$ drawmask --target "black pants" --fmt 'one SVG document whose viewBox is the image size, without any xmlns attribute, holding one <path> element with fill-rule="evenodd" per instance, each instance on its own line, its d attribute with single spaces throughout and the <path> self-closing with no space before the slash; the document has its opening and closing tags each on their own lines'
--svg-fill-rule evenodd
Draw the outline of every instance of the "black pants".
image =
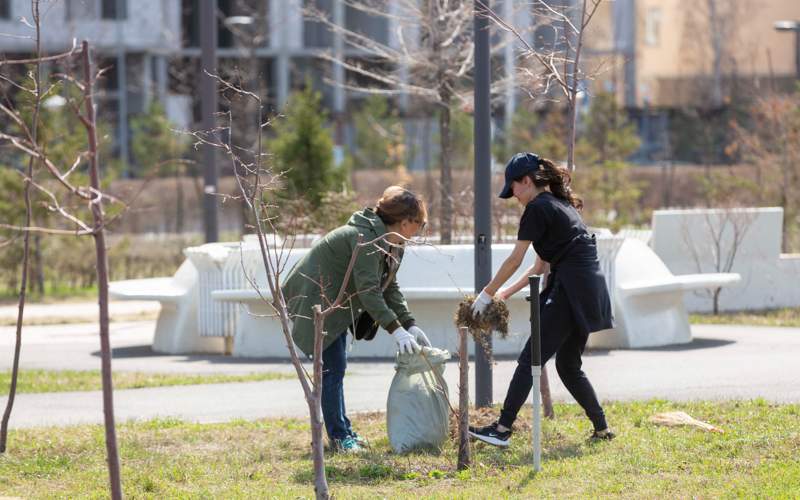
<svg viewBox="0 0 800 500">
<path fill-rule="evenodd" d="M 541 324 L 541 362 L 543 367 L 552 356 L 556 356 L 556 368 L 560 378 L 572 396 L 584 410 L 596 430 L 604 430 L 607 426 L 604 413 L 591 384 L 583 371 L 581 357 L 589 336 L 576 330 L 570 305 L 562 288 L 556 283 L 554 287 L 546 289 L 540 296 Z M 517 367 L 510 383 L 499 421 L 501 425 L 510 428 L 515 420 L 520 409 L 527 399 L 533 384 L 530 336 L 519 358 Z"/>
</svg>

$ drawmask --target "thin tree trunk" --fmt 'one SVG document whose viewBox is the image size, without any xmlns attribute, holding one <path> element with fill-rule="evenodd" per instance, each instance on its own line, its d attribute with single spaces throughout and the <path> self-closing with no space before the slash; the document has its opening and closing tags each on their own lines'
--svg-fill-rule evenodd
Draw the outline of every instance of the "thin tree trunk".
<svg viewBox="0 0 800 500">
<path fill-rule="evenodd" d="M 35 233 L 33 237 L 34 244 L 33 261 L 34 259 L 32 271 L 34 273 L 35 285 L 35 289 L 39 295 L 43 297 L 45 293 L 44 276 L 44 266 L 41 248 L 41 235 Z"/>
<path fill-rule="evenodd" d="M 15 398 L 18 377 L 22 338 L 22 326 L 26 297 L 29 266 L 30 244 L 30 232 L 26 231 L 24 235 L 23 246 L 23 257 L 15 336 L 15 343 L 9 394 L 0 426 L 0 453 L 5 453 L 7 446 L 8 427 Z M 41 62 L 37 62 L 35 75 L 36 81 L 36 91 L 31 133 L 34 143 L 38 138 L 38 125 L 41 97 Z M 33 177 L 34 156 L 30 156 L 27 170 L 27 177 L 24 181 L 25 224 L 26 228 L 30 226 L 32 217 L 32 211 L 30 195 L 30 181 Z M 32 14 L 36 31 L 36 57 L 41 58 L 41 40 L 39 8 L 39 0 L 34 0 L 32 4 Z"/>
<path fill-rule="evenodd" d="M 315 335 L 314 340 L 313 388 L 311 393 L 312 397 L 308 399 L 311 420 L 312 452 L 314 472 L 314 483 L 315 495 L 318 500 L 323 499 L 327 500 L 330 496 L 325 469 L 323 437 L 323 422 L 321 406 L 322 382 L 322 356 L 324 316 L 319 305 L 313 306 Z"/>
<path fill-rule="evenodd" d="M 182 235 L 184 227 L 184 193 L 182 179 L 179 168 L 176 168 L 176 215 L 175 232 Z"/>
<path fill-rule="evenodd" d="M 568 127 L 569 132 L 568 143 L 568 151 L 567 166 L 570 171 L 574 171 L 575 167 L 575 153 L 577 117 L 577 98 L 578 86 L 581 80 L 579 77 L 580 65 L 580 59 L 583 43 L 584 31 L 586 20 L 586 0 L 581 1 L 581 11 L 580 30 L 577 34 L 577 45 L 575 51 L 575 57 L 571 64 L 572 68 L 572 74 L 565 77 L 569 83 L 569 104 L 568 108 L 569 112 Z M 570 59 L 567 56 L 566 60 Z"/>
<path fill-rule="evenodd" d="M 109 335 L 108 282 L 108 263 L 104 233 L 104 215 L 102 205 L 102 197 L 98 196 L 91 204 L 94 226 L 93 236 L 95 241 L 100 328 L 102 387 L 107 458 L 112 499 L 117 500 L 122 498 L 119 456 L 117 446 L 113 402 L 113 392 Z M 96 128 L 96 118 L 93 97 L 93 76 L 88 41 L 82 41 L 83 55 L 85 116 L 89 145 L 89 171 L 91 185 L 96 194 L 100 193 Z"/>
<path fill-rule="evenodd" d="M 443 104 L 440 113 L 440 156 L 441 170 L 440 174 L 441 178 L 440 195 L 440 232 L 441 238 L 440 243 L 445 245 L 451 243 L 452 239 L 453 208 L 452 203 L 452 174 L 450 162 L 451 145 L 450 126 L 450 115 L 449 98 L 442 100 Z"/>
<path fill-rule="evenodd" d="M 468 430 L 469 424 L 469 384 L 468 379 L 469 363 L 467 345 L 468 329 L 462 326 L 459 330 L 459 414 L 458 427 L 459 441 L 457 469 L 462 470 L 469 468 L 471 462 Z"/>
<path fill-rule="evenodd" d="M 540 392 L 542 397 L 543 411 L 545 417 L 551 419 L 555 418 L 551 395 L 546 366 L 542 366 L 540 382 Z"/>
</svg>

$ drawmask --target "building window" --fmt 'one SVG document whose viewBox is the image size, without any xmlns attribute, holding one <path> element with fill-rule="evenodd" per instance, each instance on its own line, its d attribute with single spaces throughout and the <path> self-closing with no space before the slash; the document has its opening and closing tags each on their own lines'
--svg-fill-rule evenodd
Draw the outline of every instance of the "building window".
<svg viewBox="0 0 800 500">
<path fill-rule="evenodd" d="M 646 45 L 653 46 L 658 46 L 660 42 L 660 31 L 662 16 L 661 8 L 656 7 L 648 9 L 645 19 L 644 34 L 644 41 Z"/>
<path fill-rule="evenodd" d="M 304 21 L 303 35 L 304 39 L 304 47 L 310 48 L 329 47 L 333 46 L 333 36 L 331 30 L 324 23 L 316 21 L 307 17 Z M 333 21 L 333 9 L 332 0 L 304 0 L 304 8 L 311 9 L 317 10 Z"/>
<path fill-rule="evenodd" d="M 102 19 L 127 19 L 127 0 L 102 0 L 101 11 Z"/>
<path fill-rule="evenodd" d="M 0 19 L 10 19 L 10 4 L 11 0 L 0 0 Z"/>
</svg>

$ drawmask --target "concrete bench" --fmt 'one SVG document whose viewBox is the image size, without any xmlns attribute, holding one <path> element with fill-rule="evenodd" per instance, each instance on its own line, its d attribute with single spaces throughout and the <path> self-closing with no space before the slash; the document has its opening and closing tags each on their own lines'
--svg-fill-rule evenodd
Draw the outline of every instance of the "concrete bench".
<svg viewBox="0 0 800 500">
<path fill-rule="evenodd" d="M 174 276 L 157 278 L 116 281 L 109 284 L 109 296 L 117 300 L 148 300 L 160 302 L 161 308 L 156 325 L 152 347 L 155 352 L 168 353 L 211 352 L 221 352 L 223 348 L 222 339 L 198 336 L 197 305 L 198 271 L 188 258 L 179 268 Z"/>
<path fill-rule="evenodd" d="M 458 304 L 466 294 L 474 294 L 474 268 L 473 245 L 453 245 L 438 247 L 423 245 L 407 247 L 397 279 L 411 311 L 434 345 L 452 350 L 457 349 L 454 320 Z M 242 303 L 248 312 L 239 316 L 239 326 L 234 342 L 233 353 L 238 356 L 287 357 L 288 353 L 280 333 L 280 325 L 273 316 L 275 311 L 263 300 L 271 298 L 268 288 L 261 286 L 259 291 L 249 288 L 234 290 L 218 290 L 211 293 L 214 300 Z M 495 354 L 517 354 L 524 344 L 529 330 L 529 308 L 521 292 L 507 302 L 511 313 L 510 336 L 505 340 L 496 340 L 494 346 Z M 368 357 L 393 357 L 396 351 L 394 340 L 381 329 L 373 341 L 356 342 L 350 355 Z M 492 246 L 493 269 L 497 269 L 513 248 L 511 244 Z M 289 256 L 287 270 L 305 254 L 309 249 L 295 249 Z M 265 284 L 263 269 L 254 269 L 257 283 Z M 525 269 L 533 263 L 533 253 L 529 252 L 523 265 Z M 263 268 L 261 261 L 254 265 Z"/>
<path fill-rule="evenodd" d="M 653 236 L 651 247 L 674 274 L 726 271 L 742 274 L 741 284 L 724 289 L 719 298 L 719 306 L 722 311 L 760 310 L 800 306 L 800 254 L 783 254 L 784 211 L 779 207 L 655 210 L 652 217 Z M 712 312 L 713 302 L 708 294 L 687 294 L 686 307 L 691 312 Z"/>
<path fill-rule="evenodd" d="M 269 297 L 259 248 L 251 241 L 243 244 L 212 244 L 185 250 L 188 258 L 174 277 L 114 282 L 111 287 L 113 298 L 125 300 L 158 300 L 162 306 L 154 338 L 153 349 L 159 352 L 179 353 L 194 352 L 223 352 L 223 337 L 212 337 L 214 327 L 225 336 L 233 335 L 232 353 L 237 356 L 286 357 L 288 353 L 271 307 L 264 299 Z M 738 281 L 738 275 L 709 274 L 673 276 L 655 254 L 640 240 L 604 235 L 598 237 L 598 256 L 610 291 L 617 321 L 617 329 L 592 334 L 590 347 L 640 347 L 687 342 L 691 340 L 687 314 L 682 301 L 685 290 L 721 286 Z M 459 302 L 468 294 L 474 293 L 474 264 L 473 245 L 453 245 L 437 247 L 421 245 L 408 248 L 397 278 L 413 314 L 434 345 L 454 350 L 456 338 L 453 320 Z M 494 353 L 504 355 L 517 355 L 529 333 L 529 307 L 524 298 L 528 290 L 523 290 L 507 301 L 511 314 L 509 338 L 494 342 Z M 368 357 L 392 357 L 395 351 L 394 339 L 382 332 L 372 342 L 357 342 L 350 355 Z M 497 244 L 492 246 L 492 269 L 496 270 L 513 249 L 513 244 Z M 287 272 L 309 249 L 294 249 L 284 256 L 284 268 Z M 529 251 L 519 273 L 523 272 L 533 263 L 534 253 Z M 261 290 L 255 291 L 246 276 L 251 277 Z"/>
<path fill-rule="evenodd" d="M 612 293 L 616 325 L 616 329 L 595 333 L 590 336 L 588 346 L 599 348 L 628 348 L 649 347 L 688 343 L 692 338 L 684 298 L 685 292 L 694 290 L 720 287 L 738 283 L 741 277 L 735 273 L 713 273 L 673 275 L 652 249 L 639 239 L 627 238 L 622 244 L 615 258 Z"/>
</svg>

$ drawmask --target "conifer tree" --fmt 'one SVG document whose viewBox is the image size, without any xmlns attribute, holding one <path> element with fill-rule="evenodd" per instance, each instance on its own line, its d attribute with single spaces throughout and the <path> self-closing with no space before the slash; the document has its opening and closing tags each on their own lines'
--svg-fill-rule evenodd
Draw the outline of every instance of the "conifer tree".
<svg viewBox="0 0 800 500">
<path fill-rule="evenodd" d="M 333 142 L 330 130 L 325 125 L 327 114 L 321 106 L 321 94 L 313 89 L 308 81 L 304 89 L 291 95 L 284 112 L 285 118 L 276 121 L 274 127 L 276 135 L 271 144 L 274 157 L 276 171 L 285 172 L 287 195 L 291 198 L 303 197 L 315 208 L 319 206 L 325 192 L 337 189 L 346 177 L 342 171 L 334 166 Z"/>
</svg>

